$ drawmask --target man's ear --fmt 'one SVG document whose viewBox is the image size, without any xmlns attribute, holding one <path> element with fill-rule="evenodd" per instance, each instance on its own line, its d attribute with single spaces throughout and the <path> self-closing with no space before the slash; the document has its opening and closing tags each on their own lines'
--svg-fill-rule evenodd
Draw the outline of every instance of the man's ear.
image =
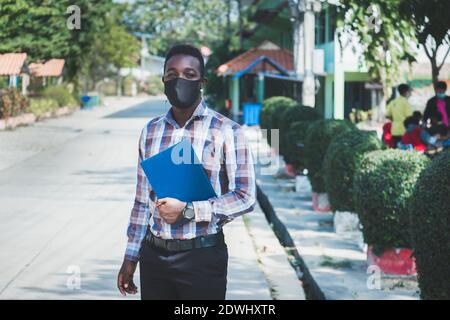
<svg viewBox="0 0 450 320">
<path fill-rule="evenodd" d="M 201 84 L 202 82 L 202 86 L 200 87 L 204 88 L 205 88 L 205 87 L 207 83 L 207 79 L 205 78 L 203 78 Z"/>
<path fill-rule="evenodd" d="M 161 79 L 164 84 L 164 77 L 162 75 Z"/>
</svg>

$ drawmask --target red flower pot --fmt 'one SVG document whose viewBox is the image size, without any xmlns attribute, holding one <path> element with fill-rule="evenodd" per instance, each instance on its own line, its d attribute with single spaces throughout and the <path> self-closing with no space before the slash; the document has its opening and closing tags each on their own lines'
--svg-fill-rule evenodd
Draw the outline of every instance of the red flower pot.
<svg viewBox="0 0 450 320">
<path fill-rule="evenodd" d="M 328 199 L 328 195 L 325 193 L 321 193 L 319 194 L 313 191 L 312 196 L 312 202 L 313 210 L 319 212 L 330 212 L 331 210 L 330 205 Z"/>
<path fill-rule="evenodd" d="M 294 168 L 292 164 L 286 164 L 285 167 L 285 172 L 287 176 L 292 177 L 296 177 Z"/>
<path fill-rule="evenodd" d="M 367 251 L 367 265 L 374 265 L 378 266 L 383 273 L 393 275 L 415 275 L 417 274 L 416 270 L 415 259 L 412 255 L 412 249 L 386 249 L 382 255 L 378 256 L 373 253 L 373 249 L 371 245 L 369 245 Z"/>
</svg>

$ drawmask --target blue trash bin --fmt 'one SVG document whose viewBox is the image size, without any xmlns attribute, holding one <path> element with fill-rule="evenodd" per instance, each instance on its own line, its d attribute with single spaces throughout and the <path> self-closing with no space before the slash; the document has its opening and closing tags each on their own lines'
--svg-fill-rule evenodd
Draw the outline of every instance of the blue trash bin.
<svg viewBox="0 0 450 320">
<path fill-rule="evenodd" d="M 260 121 L 260 115 L 262 107 L 263 106 L 259 103 L 244 103 L 243 108 L 243 112 L 244 124 L 249 126 L 258 125 L 259 125 Z"/>
<path fill-rule="evenodd" d="M 99 105 L 99 97 L 98 95 L 94 95 L 88 96 L 90 95 L 86 95 L 81 97 L 82 104 L 83 108 L 88 108 L 95 107 Z"/>
</svg>

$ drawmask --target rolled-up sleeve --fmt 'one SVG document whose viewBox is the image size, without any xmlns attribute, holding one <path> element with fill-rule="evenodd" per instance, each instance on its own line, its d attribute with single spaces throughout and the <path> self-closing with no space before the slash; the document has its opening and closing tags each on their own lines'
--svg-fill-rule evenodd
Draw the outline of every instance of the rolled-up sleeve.
<svg viewBox="0 0 450 320">
<path fill-rule="evenodd" d="M 203 201 L 197 201 L 193 202 L 195 214 L 195 222 L 211 221 L 213 215 L 216 215 L 224 224 L 239 216 L 252 211 L 254 208 L 256 200 L 256 185 L 254 164 L 251 151 L 243 129 L 236 125 L 223 131 L 224 135 L 223 153 L 228 183 L 228 192 L 222 195 Z"/>
</svg>

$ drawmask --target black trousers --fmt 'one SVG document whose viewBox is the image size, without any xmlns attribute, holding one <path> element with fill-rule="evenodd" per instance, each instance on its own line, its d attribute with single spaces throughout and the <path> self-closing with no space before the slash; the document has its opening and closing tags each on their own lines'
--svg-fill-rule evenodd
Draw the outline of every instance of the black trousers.
<svg viewBox="0 0 450 320">
<path fill-rule="evenodd" d="M 143 242 L 141 249 L 139 264 L 140 272 L 140 280 L 141 300 L 225 300 L 227 277 L 228 251 L 226 244 L 205 248 L 201 248 L 175 253 L 151 246 L 148 242 Z"/>
</svg>

